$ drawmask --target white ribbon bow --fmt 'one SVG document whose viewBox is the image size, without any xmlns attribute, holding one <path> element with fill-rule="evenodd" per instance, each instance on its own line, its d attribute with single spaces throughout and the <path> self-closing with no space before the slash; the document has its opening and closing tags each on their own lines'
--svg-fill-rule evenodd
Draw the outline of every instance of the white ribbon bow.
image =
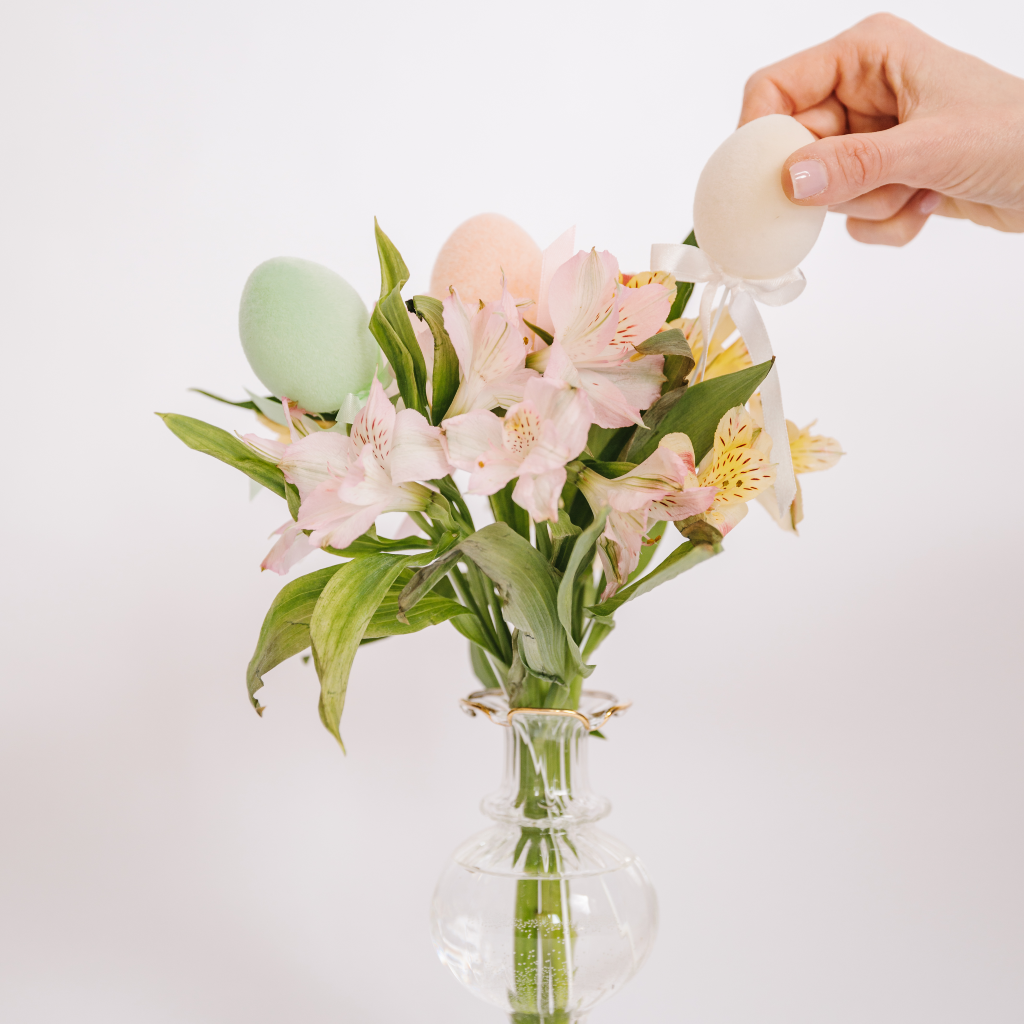
<svg viewBox="0 0 1024 1024">
<path fill-rule="evenodd" d="M 714 327 L 711 323 L 715 297 L 720 286 L 724 289 L 719 313 L 727 307 L 754 363 L 761 363 L 774 358 L 766 327 L 754 301 L 773 306 L 785 305 L 800 295 L 807 283 L 803 274 L 798 268 L 781 277 L 767 280 L 749 280 L 729 275 L 697 246 L 673 244 L 654 244 L 651 251 L 651 271 L 668 271 L 678 280 L 706 284 L 700 302 L 699 317 L 703 339 L 703 350 L 697 376 L 702 379 Z M 760 386 L 765 429 L 773 442 L 771 456 L 776 465 L 775 491 L 780 518 L 786 516 L 797 491 L 777 369 L 774 365 Z"/>
</svg>

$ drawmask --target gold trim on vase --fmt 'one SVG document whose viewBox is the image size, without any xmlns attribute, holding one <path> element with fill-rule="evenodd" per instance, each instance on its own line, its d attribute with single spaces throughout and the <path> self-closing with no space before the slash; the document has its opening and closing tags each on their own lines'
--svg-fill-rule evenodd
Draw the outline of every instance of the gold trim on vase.
<svg viewBox="0 0 1024 1024">
<path fill-rule="evenodd" d="M 463 710 L 471 716 L 481 713 L 495 724 L 505 727 L 512 725 L 512 717 L 517 714 L 556 715 L 576 717 L 591 731 L 598 729 L 612 717 L 622 714 L 632 706 L 632 701 L 622 701 L 610 694 L 599 691 L 582 691 L 581 698 L 588 698 L 598 704 L 594 718 L 588 717 L 583 711 L 570 709 L 532 708 L 513 708 L 506 710 L 500 706 L 505 702 L 504 693 L 488 690 L 475 692 L 460 700 Z M 489 704 L 484 702 L 483 698 L 490 698 L 493 703 Z M 612 702 L 603 707 L 601 702 Z"/>
<path fill-rule="evenodd" d="M 591 730 L 590 720 L 579 711 L 568 709 L 546 709 L 524 708 L 515 708 L 508 711 L 506 724 L 511 726 L 514 715 L 521 714 L 573 717 L 581 721 L 588 730 Z"/>
</svg>

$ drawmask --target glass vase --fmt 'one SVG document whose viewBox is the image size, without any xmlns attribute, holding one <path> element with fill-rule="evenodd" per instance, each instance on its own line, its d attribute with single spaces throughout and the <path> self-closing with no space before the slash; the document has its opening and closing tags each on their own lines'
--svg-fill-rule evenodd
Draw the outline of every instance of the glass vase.
<svg viewBox="0 0 1024 1024">
<path fill-rule="evenodd" d="M 506 759 L 502 788 L 482 802 L 482 809 L 495 823 L 457 848 L 437 884 L 431 911 L 432 936 L 437 954 L 461 983 L 490 1004 L 505 1011 L 516 1024 L 580 1024 L 593 1007 L 624 985 L 641 966 L 652 947 L 658 923 L 655 891 L 641 863 L 629 849 L 594 825 L 610 811 L 609 801 L 591 791 L 587 776 L 587 748 L 592 730 L 625 709 L 611 695 L 584 690 L 579 710 L 509 709 L 499 691 L 487 690 L 472 695 L 463 702 L 467 709 L 505 725 Z"/>
</svg>

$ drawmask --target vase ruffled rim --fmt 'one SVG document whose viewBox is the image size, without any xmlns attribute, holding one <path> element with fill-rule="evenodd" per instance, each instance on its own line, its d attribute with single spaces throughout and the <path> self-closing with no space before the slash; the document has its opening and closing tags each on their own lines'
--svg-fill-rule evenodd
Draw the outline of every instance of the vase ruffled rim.
<svg viewBox="0 0 1024 1024">
<path fill-rule="evenodd" d="M 580 693 L 579 709 L 511 708 L 503 691 L 499 689 L 486 689 L 475 691 L 459 701 L 463 711 L 472 717 L 482 713 L 492 722 L 504 727 L 510 726 L 516 715 L 563 716 L 577 718 L 591 732 L 599 729 L 611 719 L 624 713 L 633 705 L 631 701 L 621 700 L 614 695 L 604 691 L 584 690 Z"/>
</svg>

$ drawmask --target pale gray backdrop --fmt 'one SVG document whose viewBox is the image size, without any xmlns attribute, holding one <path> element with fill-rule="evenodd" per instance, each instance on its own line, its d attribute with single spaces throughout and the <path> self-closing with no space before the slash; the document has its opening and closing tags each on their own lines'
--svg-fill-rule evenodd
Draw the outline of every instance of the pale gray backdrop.
<svg viewBox="0 0 1024 1024">
<path fill-rule="evenodd" d="M 250 1024 L 411 1021 L 452 1024 L 501 1020 L 463 991 L 433 957 L 425 925 L 432 885 L 450 849 L 483 824 L 476 807 L 499 773 L 499 730 L 460 715 L 455 700 L 473 687 L 463 640 L 447 626 L 361 652 L 344 723 L 347 759 L 318 723 L 314 669 L 295 660 L 270 676 L 263 721 L 247 707 L 242 676 L 263 614 L 281 581 L 257 569 L 284 511 L 269 495 L 249 504 L 244 478 L 183 447 L 151 413 L 169 409 L 248 429 L 251 420 L 185 392 L 193 384 L 236 396 L 255 384 L 236 339 L 236 301 L 249 270 L 271 255 L 298 255 L 333 266 L 371 302 L 379 287 L 371 220 L 377 214 L 425 289 L 436 249 L 463 218 L 490 209 L 512 216 L 543 245 L 575 222 L 581 244 L 610 248 L 628 268 L 645 268 L 651 242 L 681 239 L 701 163 L 735 124 L 743 81 L 753 69 L 830 35 L 871 11 L 864 3 L 262 3 L 207 2 L 6 5 L 2 17 L 2 296 L 4 464 L 3 672 L 0 708 L 0 1018 L 13 1024 Z M 662 930 L 654 956 L 631 986 L 593 1015 L 594 1024 L 641 1020 L 671 1024 L 1017 1024 L 1024 1016 L 1024 700 L 1020 630 L 1023 238 L 937 221 L 903 251 L 857 246 L 833 217 L 804 268 L 811 284 L 797 304 L 768 313 L 791 417 L 840 438 L 848 454 L 837 469 L 805 481 L 807 518 L 799 540 L 782 534 L 756 506 L 720 558 L 624 611 L 593 680 L 636 701 L 592 759 L 595 781 L 616 806 L 607 826 L 642 853 L 661 892 Z M 926 30 L 1021 75 L 1022 9 L 983 0 L 901 5 Z"/>
</svg>

